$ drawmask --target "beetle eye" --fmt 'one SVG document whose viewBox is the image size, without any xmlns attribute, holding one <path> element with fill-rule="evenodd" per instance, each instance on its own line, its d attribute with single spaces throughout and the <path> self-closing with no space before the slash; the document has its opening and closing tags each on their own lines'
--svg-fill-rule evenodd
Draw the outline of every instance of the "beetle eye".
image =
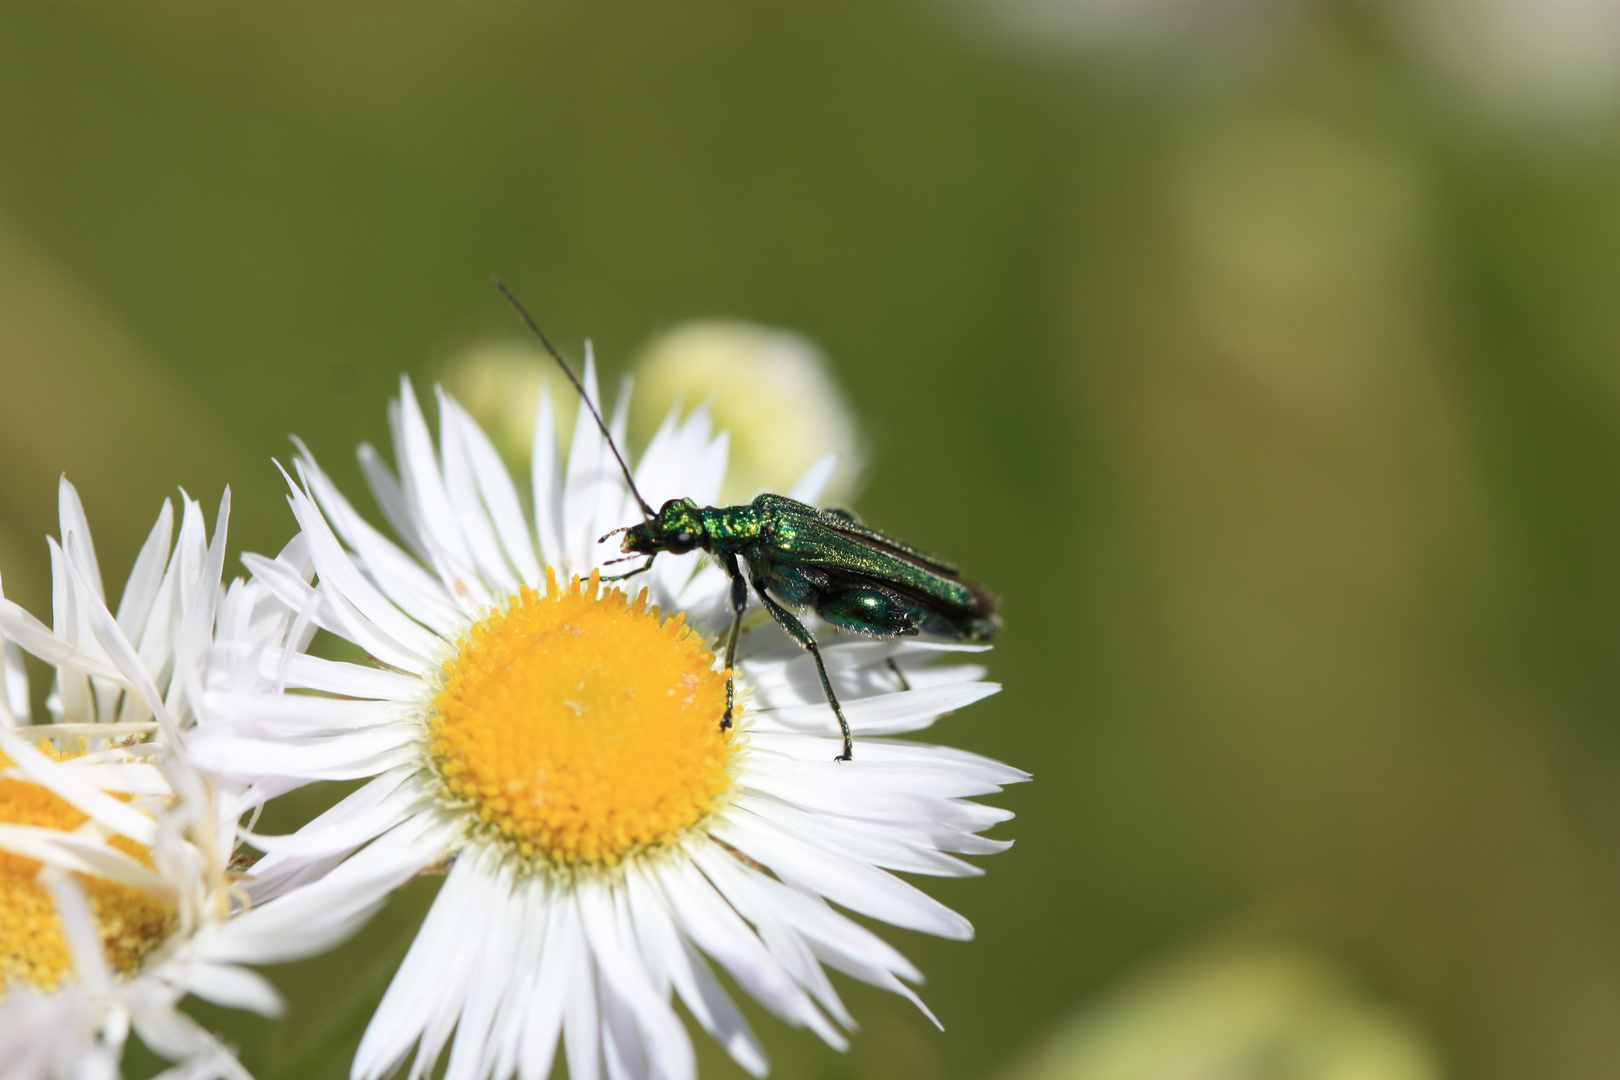
<svg viewBox="0 0 1620 1080">
<path fill-rule="evenodd" d="M 673 541 L 678 545 L 685 547 L 689 547 L 693 545 L 694 541 L 694 537 L 692 533 L 685 531 L 681 531 L 676 534 Z"/>
</svg>

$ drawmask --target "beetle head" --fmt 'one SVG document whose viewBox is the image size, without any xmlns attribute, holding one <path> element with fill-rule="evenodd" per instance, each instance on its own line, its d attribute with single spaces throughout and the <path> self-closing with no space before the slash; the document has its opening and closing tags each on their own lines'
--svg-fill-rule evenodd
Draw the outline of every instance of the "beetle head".
<svg viewBox="0 0 1620 1080">
<path fill-rule="evenodd" d="M 684 498 L 667 501 L 653 519 L 627 528 L 622 545 L 622 551 L 628 554 L 655 554 L 661 552 L 684 554 L 701 545 L 705 534 L 704 524 L 698 507 L 692 500 Z"/>
</svg>

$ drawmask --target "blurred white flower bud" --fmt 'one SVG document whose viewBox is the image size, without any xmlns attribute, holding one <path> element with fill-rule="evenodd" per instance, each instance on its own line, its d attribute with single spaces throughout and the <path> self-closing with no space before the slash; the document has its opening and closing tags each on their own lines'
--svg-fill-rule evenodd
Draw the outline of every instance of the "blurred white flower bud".
<svg viewBox="0 0 1620 1080">
<path fill-rule="evenodd" d="M 1211 1080 L 1438 1080 L 1442 1073 L 1432 1050 L 1408 1021 L 1358 990 L 1336 968 L 1310 953 L 1264 947 L 1223 950 L 1186 959 L 1130 984 L 1080 1014 L 1011 1076 L 1016 1080 L 1158 1080 L 1196 1077 Z"/>
<path fill-rule="evenodd" d="M 1531 131 L 1557 119 L 1599 125 L 1609 121 L 1620 98 L 1620 0 L 1388 0 L 1360 7 L 1384 11 L 1444 92 L 1454 92 L 1488 118 L 1523 121 Z M 1339 18 L 1343 7 L 1306 0 L 955 0 L 955 8 L 1017 49 L 1034 54 L 1111 56 L 1127 61 L 1115 70 L 1159 86 L 1177 82 L 1201 85 L 1200 75 L 1239 81 L 1284 52 L 1300 53 L 1302 37 L 1292 32 L 1296 25 L 1326 25 Z"/>
<path fill-rule="evenodd" d="M 560 445 L 566 446 L 576 417 L 577 402 L 576 393 L 556 369 L 553 362 L 538 346 L 522 340 L 496 340 L 479 343 L 460 352 L 445 366 L 440 377 L 445 387 L 476 419 L 511 466 L 526 470 L 530 457 L 536 413 L 536 400 L 542 385 L 549 386 L 558 427 Z"/>
<path fill-rule="evenodd" d="M 863 458 L 855 420 L 820 351 L 807 339 L 793 332 L 742 322 L 712 320 L 686 323 L 661 335 L 647 346 L 635 363 L 636 390 L 632 400 L 632 422 L 643 441 L 654 431 L 674 402 L 690 408 L 708 401 L 716 426 L 731 431 L 730 463 L 721 500 L 728 504 L 746 501 L 762 491 L 786 492 L 812 465 L 832 451 L 840 455 L 839 468 L 819 500 L 827 505 L 853 496 Z"/>
<path fill-rule="evenodd" d="M 1610 116 L 1620 94 L 1620 3 L 1615 0 L 1429 0 L 1421 4 L 1395 4 L 1392 9 L 1403 18 L 1427 57 L 1450 82 L 1493 115 L 1537 125 L 1555 119 L 1602 121 Z"/>
</svg>

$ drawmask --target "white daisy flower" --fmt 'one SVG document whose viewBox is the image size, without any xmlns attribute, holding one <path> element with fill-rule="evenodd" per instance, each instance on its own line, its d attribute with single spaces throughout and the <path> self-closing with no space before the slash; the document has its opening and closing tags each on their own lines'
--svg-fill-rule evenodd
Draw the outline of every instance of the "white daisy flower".
<svg viewBox="0 0 1620 1080">
<path fill-rule="evenodd" d="M 440 391 L 437 448 L 408 381 L 390 410 L 399 475 L 366 446 L 360 456 L 374 495 L 406 548 L 394 545 L 353 509 L 302 447 L 289 500 L 303 533 L 280 558 L 245 557 L 253 571 L 294 613 L 366 650 L 368 663 L 340 663 L 303 655 L 263 655 L 297 694 L 214 693 L 194 748 L 211 767 L 256 783 L 375 778 L 294 835 L 256 839 L 269 853 L 255 869 L 254 896 L 274 899 L 242 919 L 272 937 L 291 927 L 324 942 L 349 931 L 407 879 L 452 859 L 444 885 L 362 1040 L 351 1071 L 356 1080 L 378 1080 L 415 1054 L 410 1077 L 428 1076 L 448 1043 L 451 1080 L 549 1077 L 560 1039 L 574 1079 L 693 1076 L 694 1052 L 672 996 L 754 1076 L 767 1072 L 766 1056 L 710 966 L 715 963 L 774 1014 L 842 1049 L 853 1024 L 824 967 L 911 998 L 921 974 L 889 944 L 831 906 L 944 938 L 970 938 L 969 922 L 888 871 L 950 876 L 981 873 L 956 855 L 993 853 L 1010 844 L 976 835 L 1012 814 L 968 801 L 1028 775 L 971 753 L 892 739 L 995 692 L 976 665 L 931 666 L 949 647 L 916 641 L 824 640 L 824 658 L 857 738 L 854 762 L 834 763 L 840 737 L 809 657 L 766 619 L 746 633 L 735 676 L 742 706 L 734 728 L 721 731 L 726 678 L 713 650 L 730 617 L 724 573 L 695 554 L 660 557 L 636 594 L 600 586 L 596 572 L 614 551 L 596 538 L 639 517 L 606 442 L 582 405 L 565 464 L 557 461 L 550 398 L 542 391 L 533 446 L 532 520 L 490 441 L 455 401 Z M 634 473 L 644 495 L 713 501 L 722 484 L 728 444 L 702 413 L 664 421 Z M 837 463 L 826 460 L 791 494 L 810 501 Z M 623 432 L 627 394 L 610 425 Z"/>
<path fill-rule="evenodd" d="M 297 949 L 258 939 L 247 944 L 233 939 L 231 917 L 245 899 L 227 871 L 236 844 L 235 821 L 252 796 L 199 774 L 182 750 L 204 686 L 247 689 L 212 646 L 215 621 L 256 622 L 261 637 L 278 642 L 289 621 L 280 604 L 266 604 L 261 586 L 239 583 L 220 593 L 228 492 L 210 545 L 199 505 L 186 498 L 176 541 L 172 504 L 166 504 L 138 557 L 115 616 L 103 599 L 101 577 L 80 501 L 65 479 L 60 488 L 62 543 L 52 540 L 54 627 L 46 626 L 0 595 L 4 679 L 0 701 L 0 1044 L 6 1054 L 0 1073 L 10 1080 L 115 1078 L 130 1029 L 154 1051 L 180 1063 L 175 1074 L 198 1079 L 248 1076 L 229 1051 L 177 1007 L 188 992 L 220 1004 L 274 1014 L 281 1004 L 271 985 L 238 962 L 289 958 Z M 55 668 L 45 716 L 34 722 L 24 650 Z M 254 639 L 243 625 L 235 634 L 243 643 Z"/>
</svg>

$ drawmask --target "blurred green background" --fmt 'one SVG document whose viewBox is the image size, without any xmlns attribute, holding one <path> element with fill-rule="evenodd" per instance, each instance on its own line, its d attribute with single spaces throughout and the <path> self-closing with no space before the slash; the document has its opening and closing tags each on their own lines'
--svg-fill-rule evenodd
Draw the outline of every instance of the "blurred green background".
<svg viewBox="0 0 1620 1080">
<path fill-rule="evenodd" d="M 178 482 L 211 507 L 227 479 L 234 489 L 233 550 L 275 550 L 293 528 L 271 460 L 299 432 L 351 494 L 362 490 L 351 447 L 386 438 L 384 404 L 402 370 L 424 385 L 457 350 L 512 326 L 487 277 L 502 273 L 575 355 L 587 334 L 612 374 L 657 332 L 691 317 L 739 317 L 804 332 L 829 354 L 873 451 L 860 510 L 877 525 L 953 557 L 1005 596 L 1006 631 L 990 661 L 1006 692 L 940 724 L 937 737 L 1034 770 L 1037 782 L 1006 793 L 1018 845 L 978 880 L 927 883 L 980 929 L 970 946 L 890 933 L 931 977 L 924 994 L 948 1027 L 939 1035 L 903 1001 L 849 987 L 863 1031 L 846 1057 L 760 1018 L 780 1078 L 1225 1080 L 1595 1077 L 1620 1075 L 1620 371 L 1620 8 L 1610 1 L 1418 0 L 1398 4 L 1063 0 L 328 3 L 8 3 L 0 7 L 0 561 L 7 595 L 44 614 L 58 474 L 83 492 L 109 582 L 121 582 L 161 500 Z M 420 882 L 339 954 L 274 971 L 294 1009 L 274 1024 L 198 1008 L 262 1079 L 345 1076 L 351 1039 L 436 885 Z M 703 1076 L 742 1075 L 705 1045 Z"/>
</svg>

